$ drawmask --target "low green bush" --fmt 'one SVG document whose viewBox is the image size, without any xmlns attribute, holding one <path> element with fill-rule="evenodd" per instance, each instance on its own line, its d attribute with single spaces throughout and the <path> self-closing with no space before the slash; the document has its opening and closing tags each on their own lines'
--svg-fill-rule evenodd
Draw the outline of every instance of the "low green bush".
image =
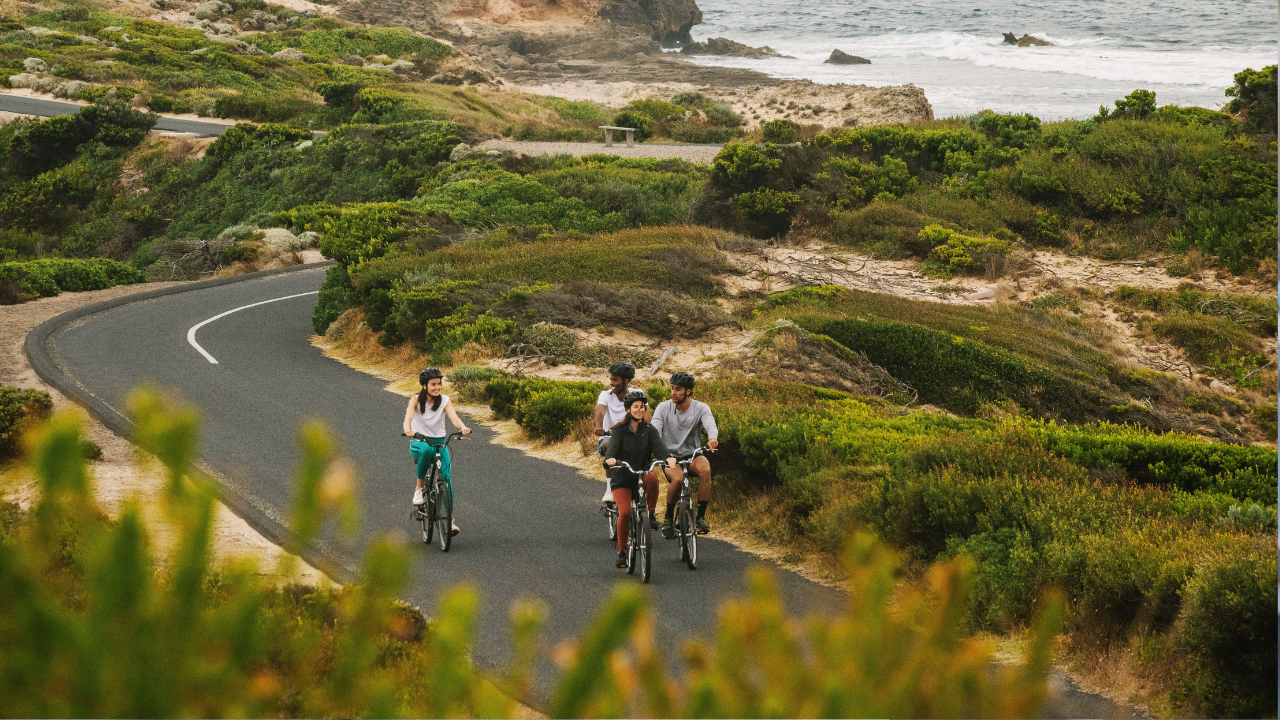
<svg viewBox="0 0 1280 720">
<path fill-rule="evenodd" d="M 1197 698 L 1205 715 L 1212 717 L 1262 717 L 1273 713 L 1277 698 L 1273 677 L 1277 662 L 1276 617 L 1271 605 L 1276 599 L 1276 557 L 1271 548 L 1259 544 L 1238 554 L 1218 556 L 1199 567 L 1185 590 L 1183 643 L 1192 670 L 1181 691 Z"/>
<path fill-rule="evenodd" d="M 605 386 L 598 383 L 553 381 L 540 378 L 521 380 L 501 378 L 486 382 L 484 394 L 496 416 L 513 419 L 534 436 L 549 442 L 559 441 L 569 436 L 574 423 L 591 415 L 600 392 Z"/>
<path fill-rule="evenodd" d="M 6 385 L 0 385 L 0 462 L 8 461 L 17 456 L 22 433 L 34 424 L 45 420 L 51 415 L 53 407 L 52 400 L 48 393 L 40 390 L 24 389 Z"/>
<path fill-rule="evenodd" d="M 939 261 L 948 273 L 956 273 L 969 272 L 980 269 L 1007 255 L 1012 248 L 1008 242 L 995 238 L 977 238 L 961 234 L 938 225 L 928 225 L 919 234 L 920 239 L 932 247 L 930 253 L 931 257 Z"/>
<path fill-rule="evenodd" d="M 766 143 L 785 144 L 796 142 L 798 135 L 798 124 L 786 119 L 775 119 L 761 124 L 761 132 Z"/>
<path fill-rule="evenodd" d="M 893 376 L 909 384 L 919 392 L 921 401 L 940 405 L 954 411 L 969 414 L 975 413 L 982 403 L 1009 400 L 1049 415 L 1076 416 L 1080 412 L 1072 398 L 1083 393 L 1073 382 L 1034 365 L 1010 352 L 979 342 L 909 324 L 871 320 L 832 320 L 809 329 L 832 338 L 849 349 L 863 353 L 873 362 L 883 367 Z"/>
<path fill-rule="evenodd" d="M 1257 337 L 1240 325 L 1222 317 L 1202 315 L 1174 315 L 1157 321 L 1153 326 L 1156 335 L 1187 352 L 1188 359 L 1195 363 L 1208 364 L 1217 359 L 1223 359 L 1243 353 L 1261 356 L 1261 345 Z"/>
<path fill-rule="evenodd" d="M 22 262 L 0 263 L 0 304 L 12 304 L 40 297 L 56 296 L 62 291 L 75 292 L 106 289 L 117 285 L 147 282 L 145 273 L 134 267 L 110 259 L 95 258 L 91 259 L 45 259 Z"/>
<path fill-rule="evenodd" d="M 1277 65 L 1272 65 L 1255 72 L 1251 67 L 1234 75 L 1234 85 L 1225 91 L 1226 96 L 1233 98 L 1227 106 L 1227 111 L 1244 115 L 1249 125 L 1258 131 L 1275 134 L 1277 130 Z"/>
<path fill-rule="evenodd" d="M 633 137 L 638 141 L 642 142 L 652 137 L 656 127 L 654 121 L 647 115 L 639 111 L 632 111 L 628 110 L 615 115 L 611 124 L 616 127 L 628 127 L 634 129 Z"/>
</svg>

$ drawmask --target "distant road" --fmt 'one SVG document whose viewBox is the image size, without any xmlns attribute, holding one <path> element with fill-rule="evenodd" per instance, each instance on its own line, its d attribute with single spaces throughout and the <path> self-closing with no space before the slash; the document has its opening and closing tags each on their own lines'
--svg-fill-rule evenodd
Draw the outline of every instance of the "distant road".
<svg viewBox="0 0 1280 720">
<path fill-rule="evenodd" d="M 0 111 L 45 117 L 77 114 L 85 105 L 69 102 L 0 93 Z M 188 133 L 198 136 L 213 137 L 222 134 L 230 125 L 219 122 L 173 118 L 162 115 L 154 130 Z"/>
<path fill-rule="evenodd" d="M 476 148 L 483 151 L 492 150 L 507 150 L 535 156 L 567 154 L 577 157 L 592 154 L 606 154 L 626 158 L 682 159 L 690 163 L 710 164 L 724 146 L 717 144 L 639 143 L 628 149 L 624 140 L 615 138 L 614 146 L 606 148 L 603 142 L 556 142 L 534 141 L 490 140 L 479 143 Z"/>
</svg>

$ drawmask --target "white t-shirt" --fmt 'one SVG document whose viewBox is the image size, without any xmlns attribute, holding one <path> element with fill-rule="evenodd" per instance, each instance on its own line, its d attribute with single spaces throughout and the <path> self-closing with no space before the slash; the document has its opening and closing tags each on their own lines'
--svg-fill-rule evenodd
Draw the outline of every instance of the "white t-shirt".
<svg viewBox="0 0 1280 720">
<path fill-rule="evenodd" d="M 611 389 L 606 389 L 600 393 L 597 401 L 597 405 L 604 405 L 606 408 L 603 424 L 605 430 L 609 429 L 624 419 L 627 413 L 627 410 L 622 401 Z"/>
<path fill-rule="evenodd" d="M 446 416 L 446 409 L 449 405 L 451 399 L 446 395 L 442 395 L 438 409 L 433 411 L 431 398 L 427 400 L 425 412 L 419 412 L 419 407 L 415 396 L 413 415 L 411 422 L 411 430 L 415 433 L 434 438 L 442 438 L 447 436 L 445 420 Z"/>
</svg>

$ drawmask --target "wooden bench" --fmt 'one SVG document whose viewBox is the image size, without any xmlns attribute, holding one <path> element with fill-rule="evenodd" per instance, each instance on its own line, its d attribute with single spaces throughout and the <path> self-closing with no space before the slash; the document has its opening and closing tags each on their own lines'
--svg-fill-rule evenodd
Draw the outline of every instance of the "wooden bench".
<svg viewBox="0 0 1280 720">
<path fill-rule="evenodd" d="M 634 147 L 634 136 L 635 128 L 610 126 L 598 126 L 605 131 L 605 147 L 613 147 L 613 131 L 617 130 L 626 132 L 626 141 L 627 147 Z"/>
</svg>

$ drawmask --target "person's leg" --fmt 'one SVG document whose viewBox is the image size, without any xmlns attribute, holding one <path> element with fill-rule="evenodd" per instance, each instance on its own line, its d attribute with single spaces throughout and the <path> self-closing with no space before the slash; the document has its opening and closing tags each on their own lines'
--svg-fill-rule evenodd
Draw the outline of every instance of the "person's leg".
<svg viewBox="0 0 1280 720">
<path fill-rule="evenodd" d="M 429 465 L 428 459 L 432 454 L 425 452 L 423 448 L 429 448 L 426 443 L 418 441 L 413 441 L 410 445 L 410 452 L 417 466 L 416 473 L 416 483 L 413 498 L 414 505 L 421 505 L 423 501 L 423 484 L 426 472 Z"/>
<path fill-rule="evenodd" d="M 604 492 L 601 501 L 606 503 L 611 501 L 611 477 L 612 469 L 606 466 L 605 471 L 606 482 Z M 597 449 L 598 456 L 604 457 L 608 450 L 609 437 L 601 437 L 598 442 Z"/>
<path fill-rule="evenodd" d="M 612 498 L 619 509 L 617 525 L 617 539 L 619 552 L 625 552 L 626 548 L 630 519 L 631 489 L 612 489 Z"/>
<path fill-rule="evenodd" d="M 705 512 L 709 501 L 711 490 L 711 470 L 709 462 L 705 456 L 699 456 L 691 466 L 691 470 L 698 478 L 698 506 L 696 520 L 700 532 L 709 532 L 709 526 L 705 520 Z"/>
<path fill-rule="evenodd" d="M 646 501 L 648 512 L 652 518 L 655 511 L 658 499 L 658 481 L 655 473 L 646 473 L 643 478 L 645 485 Z"/>
</svg>

